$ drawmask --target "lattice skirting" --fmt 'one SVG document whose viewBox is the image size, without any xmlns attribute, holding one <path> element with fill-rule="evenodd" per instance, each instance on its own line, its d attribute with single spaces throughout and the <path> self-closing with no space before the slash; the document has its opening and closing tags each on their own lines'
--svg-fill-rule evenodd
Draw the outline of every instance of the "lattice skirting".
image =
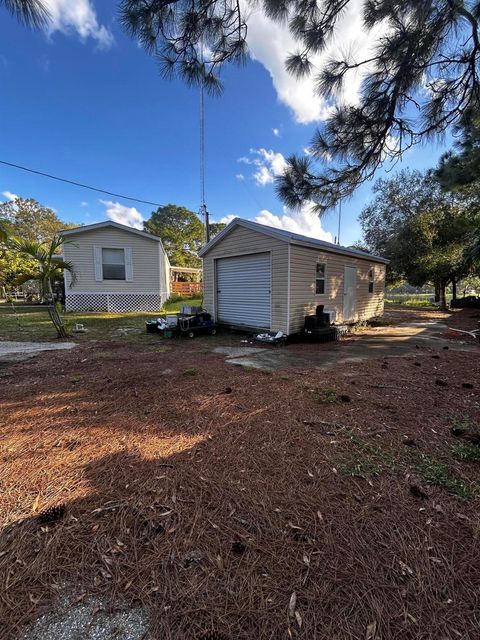
<svg viewBox="0 0 480 640">
<path fill-rule="evenodd" d="M 141 311 L 150 312 L 160 311 L 167 298 L 167 294 L 141 293 L 67 293 L 65 304 L 66 311 L 100 311 L 116 313 L 135 312 Z"/>
</svg>

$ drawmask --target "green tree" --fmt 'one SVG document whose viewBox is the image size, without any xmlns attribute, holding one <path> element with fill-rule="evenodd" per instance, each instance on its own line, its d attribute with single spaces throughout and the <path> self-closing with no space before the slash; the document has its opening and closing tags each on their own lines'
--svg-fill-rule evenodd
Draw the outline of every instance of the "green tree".
<svg viewBox="0 0 480 640">
<path fill-rule="evenodd" d="M 309 147 L 312 154 L 307 157 L 291 156 L 285 174 L 277 179 L 277 191 L 288 206 L 299 206 L 306 200 L 316 201 L 320 213 L 342 197 L 350 195 L 359 184 L 372 177 L 375 171 L 385 160 L 398 158 L 411 146 L 443 133 L 479 101 L 480 7 L 478 0 L 365 0 L 363 4 L 363 23 L 371 38 L 369 53 L 363 57 L 351 49 L 318 65 L 316 57 L 337 37 L 339 20 L 353 0 L 261 0 L 256 5 L 271 19 L 287 24 L 297 44 L 295 52 L 285 51 L 286 69 L 297 77 L 313 76 L 320 97 L 334 106 L 331 114 L 315 135 Z M 193 0 L 187 3 L 176 0 L 122 0 L 120 4 L 121 20 L 128 32 L 150 53 L 158 58 L 164 75 L 180 76 L 190 84 L 201 84 L 214 93 L 221 89 L 218 71 L 226 61 L 242 62 L 245 57 L 250 5 L 232 0 Z M 348 104 L 339 99 L 343 88 L 351 81 L 352 74 L 362 74 L 359 104 Z"/>
<path fill-rule="evenodd" d="M 212 239 L 219 233 L 227 226 L 225 223 L 217 222 L 210 222 L 210 239 Z"/>
<path fill-rule="evenodd" d="M 378 180 L 374 186 L 374 199 L 362 212 L 360 216 L 364 239 L 370 250 L 391 259 L 388 271 L 388 281 L 395 282 L 404 278 L 413 286 L 422 286 L 429 282 L 434 283 L 441 306 L 446 307 L 446 286 L 451 283 L 454 289 L 459 278 L 465 275 L 463 255 L 466 240 L 479 223 L 480 219 L 476 209 L 469 207 L 469 202 L 462 197 L 442 191 L 432 173 L 422 174 L 417 171 L 401 171 L 392 178 Z"/>
<path fill-rule="evenodd" d="M 196 253 L 204 241 L 204 227 L 198 216 L 187 208 L 171 204 L 163 207 L 159 207 L 144 224 L 145 230 L 161 238 L 166 252 L 172 266 L 195 267 L 201 267 L 201 262 Z"/>
<path fill-rule="evenodd" d="M 27 198 L 16 197 L 16 199 L 0 204 L 0 223 L 9 230 L 9 234 L 29 240 L 41 242 L 50 242 L 59 230 L 76 226 L 62 222 L 54 211 L 42 205 L 32 198 Z"/>
<path fill-rule="evenodd" d="M 0 285 L 7 289 L 14 287 L 27 279 L 29 275 L 34 278 L 36 271 L 35 262 L 26 254 L 20 253 L 9 238 L 20 238 L 25 241 L 50 244 L 59 230 L 76 226 L 62 222 L 54 211 L 43 206 L 33 199 L 26 199 L 18 197 L 15 200 L 0 204 L 0 228 L 3 232 L 3 240 L 0 236 Z"/>
<path fill-rule="evenodd" d="M 480 111 L 469 110 L 461 120 L 456 130 L 460 137 L 454 148 L 443 156 L 435 173 L 437 179 L 445 190 L 465 193 L 471 197 L 475 197 L 480 201 Z"/>
<path fill-rule="evenodd" d="M 435 177 L 446 191 L 461 194 L 467 198 L 471 209 L 480 210 L 480 109 L 471 109 L 462 119 L 460 124 L 457 128 L 460 138 L 453 150 L 443 156 L 435 173 Z M 477 225 L 466 240 L 462 259 L 464 268 L 473 276 L 480 274 L 480 225 Z"/>
</svg>

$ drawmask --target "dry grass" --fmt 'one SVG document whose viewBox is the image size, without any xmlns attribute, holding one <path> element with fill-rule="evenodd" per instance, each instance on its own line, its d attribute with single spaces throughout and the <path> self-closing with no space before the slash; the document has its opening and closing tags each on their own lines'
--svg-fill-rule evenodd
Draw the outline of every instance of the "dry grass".
<svg viewBox="0 0 480 640">
<path fill-rule="evenodd" d="M 452 456 L 451 416 L 466 417 L 476 426 L 480 418 L 478 358 L 469 353 L 421 349 L 412 357 L 349 364 L 327 372 L 292 370 L 267 376 L 227 365 L 222 358 L 204 350 L 204 343 L 174 343 L 168 352 L 159 353 L 136 345 L 108 343 L 47 355 L 12 367 L 2 381 L 1 445 L 0 638 L 15 638 L 24 624 L 50 607 L 65 584 L 73 586 L 79 598 L 98 593 L 108 602 L 143 606 L 150 616 L 150 639 L 195 640 L 214 630 L 230 640 L 279 639 L 402 639 L 477 638 L 479 576 L 478 466 Z M 469 486 L 472 498 L 464 501 L 441 486 L 429 486 L 421 470 L 426 460 L 447 466 L 449 474 Z M 57 524 L 39 524 L 38 512 L 57 504 L 66 504 L 66 516 Z M 419 485 L 428 497 L 414 497 L 411 486 Z M 439 376 L 448 383 L 444 388 L 434 384 Z M 326 390 L 334 401 L 319 402 Z M 462 388 L 462 382 L 473 382 L 474 389 Z"/>
</svg>

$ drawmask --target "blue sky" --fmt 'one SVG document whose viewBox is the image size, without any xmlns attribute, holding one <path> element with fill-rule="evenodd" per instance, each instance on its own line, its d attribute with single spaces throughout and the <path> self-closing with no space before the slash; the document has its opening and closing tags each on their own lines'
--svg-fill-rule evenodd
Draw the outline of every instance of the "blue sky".
<svg viewBox="0 0 480 640">
<path fill-rule="evenodd" d="M 2 90 L 1 110 L 2 131 L 0 159 L 157 203 L 175 203 L 199 210 L 198 91 L 161 78 L 154 60 L 122 33 L 114 14 L 114 4 L 105 0 L 47 0 L 54 18 L 49 33 L 28 31 L 2 10 L 0 17 L 0 75 Z M 312 96 L 310 85 L 296 82 L 283 71 L 283 56 L 290 43 L 286 31 L 257 14 L 250 19 L 249 42 L 253 57 L 245 67 L 228 67 L 223 72 L 224 90 L 222 97 L 206 99 L 206 192 L 208 208 L 216 221 L 236 215 L 323 237 L 337 232 L 336 211 L 326 215 L 320 224 L 307 214 L 284 211 L 274 192 L 272 178 L 282 167 L 284 157 L 307 148 L 313 133 L 325 114 L 326 105 Z M 32 197 L 55 209 L 62 220 L 86 224 L 110 218 L 138 226 L 150 215 L 153 207 L 90 192 L 0 165 L 0 193 Z M 371 197 L 371 184 L 364 184 L 343 207 L 342 244 L 350 244 L 361 237 L 357 216 Z M 399 167 L 424 168 L 432 166 L 445 148 L 439 144 L 410 150 Z M 358 30 L 358 14 L 346 15 L 343 35 L 347 37 Z"/>
</svg>

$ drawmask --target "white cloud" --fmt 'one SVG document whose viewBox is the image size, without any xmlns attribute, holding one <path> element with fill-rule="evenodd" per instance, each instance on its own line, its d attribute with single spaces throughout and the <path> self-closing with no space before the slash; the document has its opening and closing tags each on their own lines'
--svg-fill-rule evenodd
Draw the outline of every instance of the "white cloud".
<svg viewBox="0 0 480 640">
<path fill-rule="evenodd" d="M 261 166 L 253 175 L 256 183 L 260 186 L 264 186 L 274 181 L 274 176 L 267 166 Z"/>
<path fill-rule="evenodd" d="M 280 130 L 277 128 L 273 128 L 272 131 L 274 135 L 274 136 L 279 137 L 280 137 Z"/>
<path fill-rule="evenodd" d="M 236 179 L 240 181 L 244 181 L 245 179 L 245 178 L 244 174 L 240 173 L 239 173 L 235 175 Z"/>
<path fill-rule="evenodd" d="M 287 24 L 273 21 L 264 15 L 260 9 L 256 9 L 250 15 L 247 39 L 251 57 L 262 64 L 269 72 L 279 100 L 291 109 L 297 122 L 305 124 L 312 122 L 325 120 L 332 111 L 333 103 L 315 94 L 313 76 L 297 79 L 285 69 L 285 60 L 288 55 L 298 50 L 298 45 L 290 33 Z M 380 26 L 368 33 L 361 22 L 364 0 L 350 0 L 335 30 L 335 37 L 322 53 L 311 57 L 316 69 L 321 68 L 324 62 L 331 57 L 338 57 L 347 50 L 353 50 L 356 60 L 362 60 L 369 57 L 377 35 L 383 30 Z M 360 72 L 350 72 L 343 91 L 338 101 L 350 104 L 357 104 L 362 76 Z M 245 8 L 246 0 L 243 3 Z"/>
<path fill-rule="evenodd" d="M 86 207 L 88 206 L 88 202 L 84 201 L 83 200 L 80 204 L 81 207 Z"/>
<path fill-rule="evenodd" d="M 258 223 L 277 228 L 304 235 L 329 242 L 333 242 L 332 234 L 323 229 L 321 220 L 317 213 L 313 210 L 313 203 L 307 201 L 299 211 L 291 211 L 284 207 L 282 215 L 277 215 L 265 209 L 259 212 L 255 219 Z"/>
<path fill-rule="evenodd" d="M 258 186 L 264 186 L 274 181 L 275 177 L 281 175 L 287 166 L 287 162 L 282 153 L 263 148 L 255 149 L 251 148 L 249 157 L 244 156 L 238 159 L 239 162 L 256 167 L 253 177 Z"/>
<path fill-rule="evenodd" d="M 220 219 L 220 223 L 226 224 L 227 225 L 234 220 L 237 216 L 233 214 L 230 214 L 225 216 Z"/>
<path fill-rule="evenodd" d="M 47 27 L 47 33 L 51 35 L 56 32 L 67 34 L 76 33 L 83 42 L 90 38 L 97 42 L 99 48 L 108 48 L 112 46 L 114 41 L 114 37 L 109 28 L 103 25 L 99 24 L 95 10 L 90 0 L 43 0 L 50 14 L 50 21 Z"/>
<path fill-rule="evenodd" d="M 8 199 L 7 200 L 11 202 L 16 200 L 19 196 L 7 190 L 2 192 L 2 196 L 3 196 Z"/>
<path fill-rule="evenodd" d="M 106 208 L 105 213 L 109 219 L 115 222 L 141 230 L 143 230 L 143 223 L 145 219 L 139 211 L 134 207 L 127 207 L 118 202 L 99 200 Z"/>
</svg>

